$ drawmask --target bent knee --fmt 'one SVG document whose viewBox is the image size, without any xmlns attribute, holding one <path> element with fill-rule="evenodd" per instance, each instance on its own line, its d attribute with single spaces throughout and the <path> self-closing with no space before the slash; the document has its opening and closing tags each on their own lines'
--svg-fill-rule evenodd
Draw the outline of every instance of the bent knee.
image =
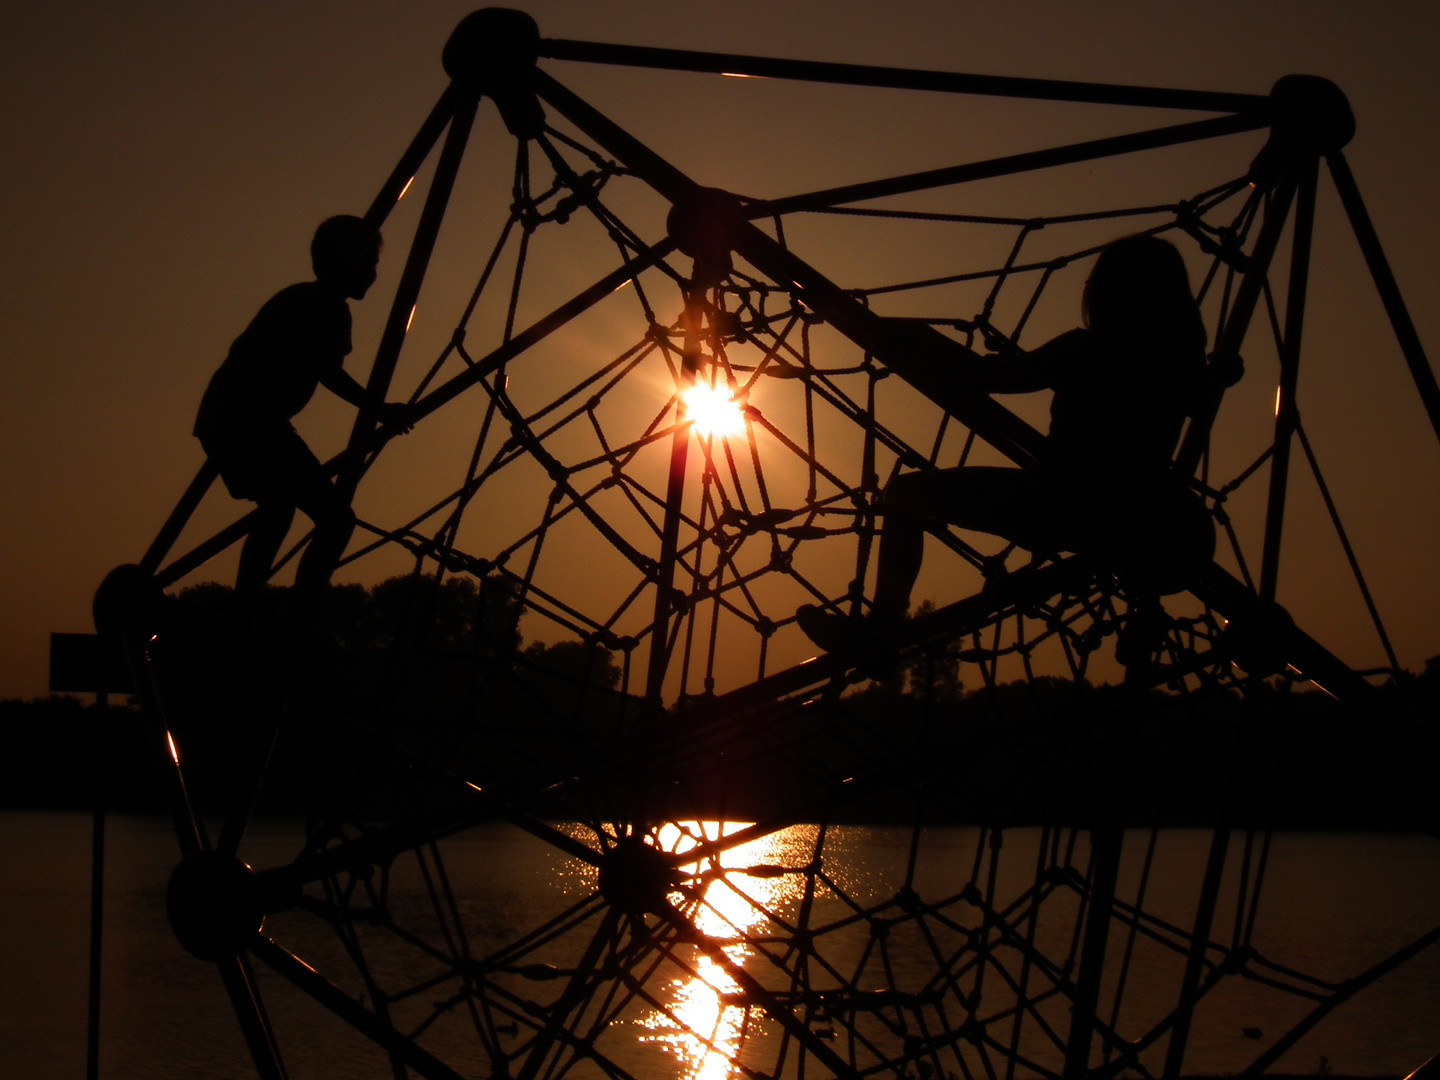
<svg viewBox="0 0 1440 1080">
<path fill-rule="evenodd" d="M 316 527 L 332 531 L 349 530 L 353 529 L 357 522 L 357 518 L 351 506 L 335 493 L 334 497 L 314 500 L 301 507 L 311 518 Z"/>
<path fill-rule="evenodd" d="M 881 498 L 881 509 L 887 515 L 911 516 L 924 514 L 931 509 L 934 498 L 932 478 L 930 474 L 918 472 L 897 475 L 891 478 L 883 490 Z"/>
</svg>

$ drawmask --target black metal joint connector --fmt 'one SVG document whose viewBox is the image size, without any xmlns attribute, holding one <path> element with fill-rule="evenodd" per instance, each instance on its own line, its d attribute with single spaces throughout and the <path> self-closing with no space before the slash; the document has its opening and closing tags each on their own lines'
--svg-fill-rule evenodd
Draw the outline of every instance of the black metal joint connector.
<svg viewBox="0 0 1440 1080">
<path fill-rule="evenodd" d="M 456 26 L 442 52 L 442 65 L 456 85 L 478 96 L 489 97 L 495 102 L 509 131 L 518 139 L 531 139 L 543 133 L 546 117 L 532 87 L 540 40 L 538 25 L 528 13 L 506 8 L 484 8 L 471 13 Z"/>
<path fill-rule="evenodd" d="M 1277 139 L 1288 141 L 1301 148 L 1317 154 L 1325 154 L 1342 149 L 1355 136 L 1356 122 L 1346 95 L 1334 82 L 1319 76 L 1291 74 L 1283 77 L 1275 83 L 1271 91 L 1272 113 L 1272 131 Z"/>
</svg>

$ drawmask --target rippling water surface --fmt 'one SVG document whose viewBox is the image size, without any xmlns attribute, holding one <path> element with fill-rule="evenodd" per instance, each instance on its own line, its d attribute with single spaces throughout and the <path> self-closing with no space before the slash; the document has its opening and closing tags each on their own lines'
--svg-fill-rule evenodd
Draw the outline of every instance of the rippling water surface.
<svg viewBox="0 0 1440 1080">
<path fill-rule="evenodd" d="M 176 851 L 165 822 L 116 817 L 110 821 L 102 1071 L 103 1077 L 248 1078 L 254 1076 L 214 969 L 184 955 L 165 925 L 162 890 Z M 68 1078 L 83 1076 L 88 902 L 89 819 L 84 814 L 4 813 L 0 823 L 0 1056 L 5 1077 Z M 1333 981 L 1353 975 L 1440 922 L 1440 843 L 1406 835 L 1303 833 L 1276 836 L 1255 945 L 1266 957 Z M 610 1034 L 622 1065 L 639 1080 L 727 1080 L 730 1059 L 763 1061 L 775 1034 L 725 997 L 737 988 L 722 962 L 693 950 L 649 985 L 654 999 L 632 1003 Z M 1440 1049 L 1440 947 L 1431 947 L 1386 982 L 1363 991 L 1281 1060 L 1278 1071 L 1401 1076 Z M 507 941 L 594 889 L 593 872 L 526 834 L 496 826 L 445 841 L 446 862 L 476 952 Z M 383 1054 L 263 967 L 259 976 L 291 1074 L 294 1078 L 387 1078 L 393 1075 Z M 1307 1011 L 1307 1004 L 1234 979 L 1235 985 L 1203 1003 L 1186 1069 L 1191 1074 L 1232 1074 L 1253 1059 L 1258 1045 L 1243 1030 L 1282 1031 Z M 722 944 L 726 960 L 752 972 L 758 960 L 743 935 L 761 933 L 767 911 L 784 918 L 802 901 L 803 877 L 721 876 L 712 881 L 696 917 L 701 930 Z M 853 825 L 830 831 L 825 866 L 848 898 L 864 905 L 889 895 L 910 854 L 908 830 Z M 1209 835 L 1179 830 L 1161 836 L 1149 905 L 1159 916 L 1189 924 Z M 918 853 L 917 892 L 933 898 L 958 891 L 973 870 L 977 830 L 955 826 L 925 833 Z M 814 848 L 815 826 L 800 825 L 726 851 L 724 867 L 804 866 Z M 341 969 L 342 949 L 311 920 L 294 913 L 273 916 L 266 930 L 325 973 Z M 1138 953 L 1126 1007 L 1138 1019 L 1167 1010 L 1174 966 Z M 258 823 L 247 840 L 246 858 L 258 867 L 290 861 L 301 840 L 297 823 Z M 431 1046 L 468 1075 L 488 1075 L 457 1013 L 430 1032 Z M 1028 886 L 1038 830 L 1006 832 L 1007 859 L 995 892 L 1002 899 Z M 661 840 L 674 851 L 737 828 L 732 823 L 668 826 Z M 1121 893 L 1134 886 L 1144 835 L 1128 837 Z M 379 979 L 408 962 L 405 954 L 379 949 L 373 957 Z M 838 937 L 830 956 L 865 967 L 860 944 Z M 1062 925 L 1040 926 L 1040 945 L 1063 952 Z M 891 963 L 923 967 L 927 959 L 896 947 Z M 406 904 L 406 879 L 397 876 L 395 903 Z"/>
</svg>

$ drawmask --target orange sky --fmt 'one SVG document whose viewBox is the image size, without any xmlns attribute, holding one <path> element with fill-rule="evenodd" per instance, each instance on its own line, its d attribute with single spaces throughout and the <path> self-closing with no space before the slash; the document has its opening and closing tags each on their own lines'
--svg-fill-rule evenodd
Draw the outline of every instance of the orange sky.
<svg viewBox="0 0 1440 1080">
<path fill-rule="evenodd" d="M 305 247 L 314 224 L 332 212 L 362 211 L 444 84 L 438 50 L 467 5 L 376 3 L 118 6 L 61 2 L 0 13 L 0 267 L 0 507 L 0 697 L 43 694 L 48 631 L 88 631 L 90 594 L 111 565 L 137 559 L 202 458 L 189 430 L 204 383 L 256 308 L 279 287 L 308 276 Z M 932 68 L 1264 93 L 1282 73 L 1326 74 L 1349 93 L 1360 127 L 1347 153 L 1427 349 L 1440 351 L 1440 314 L 1435 304 L 1440 217 L 1432 193 L 1440 145 L 1440 17 L 1430 5 L 1250 4 L 959 4 L 935 2 L 873 3 L 522 3 L 549 36 Z M 550 64 L 547 69 L 704 182 L 766 197 L 1150 125 L 1111 111 L 802 87 Z M 1414 668 L 1440 649 L 1434 610 L 1440 578 L 1432 553 L 1440 549 L 1440 447 L 1428 427 L 1323 181 L 1308 337 L 1318 357 L 1302 377 L 1301 405 L 1403 663 Z M 1350 630 L 1361 610 L 1342 579 L 1314 497 L 1298 493 L 1280 596 L 1308 628 L 1359 667 L 1379 660 Z M 865 284 L 940 257 L 942 241 L 921 234 L 904 250 L 874 250 L 818 232 L 805 252 L 820 268 Z M 343 437 L 346 407 L 318 399 L 300 427 L 324 457 Z M 384 302 L 357 306 L 356 374 L 363 379 Z M 395 280 L 417 199 L 398 211 L 378 296 Z M 1261 405 L 1273 394 L 1273 370 L 1253 361 L 1243 391 Z M 1029 180 L 993 197 L 1014 203 L 1066 194 Z M 470 154 L 501 146 L 493 119 L 481 117 Z M 1188 195 L 1183 160 L 1165 166 Z M 1154 177 L 1102 178 L 1121 187 Z"/>
</svg>

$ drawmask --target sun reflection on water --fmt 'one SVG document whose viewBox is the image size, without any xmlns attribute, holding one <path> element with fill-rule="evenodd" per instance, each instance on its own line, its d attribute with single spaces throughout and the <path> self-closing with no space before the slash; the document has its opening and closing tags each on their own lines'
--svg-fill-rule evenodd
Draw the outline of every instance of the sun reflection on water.
<svg viewBox="0 0 1440 1080">
<path fill-rule="evenodd" d="M 671 999 L 639 1020 L 646 1032 L 639 1041 L 657 1044 L 676 1059 L 683 1080 L 728 1080 L 743 1048 L 749 1019 L 746 1008 L 726 1002 L 739 988 L 722 965 L 697 950 L 691 963 L 694 973 L 670 982 Z M 705 889 L 703 902 L 693 910 L 694 923 L 705 936 L 724 941 L 723 953 L 734 965 L 743 965 L 753 951 L 743 938 L 766 921 L 765 911 L 799 899 L 803 891 L 802 879 L 793 873 L 758 876 L 745 873 L 746 869 L 783 864 L 798 866 L 806 857 L 781 859 L 802 838 L 791 829 L 745 842 L 719 852 L 718 857 L 682 866 L 682 873 L 693 874 L 716 868 L 729 872 L 712 877 Z M 661 849 L 683 854 L 704 842 L 718 840 L 749 827 L 745 822 L 687 821 L 663 824 L 656 839 Z"/>
</svg>

